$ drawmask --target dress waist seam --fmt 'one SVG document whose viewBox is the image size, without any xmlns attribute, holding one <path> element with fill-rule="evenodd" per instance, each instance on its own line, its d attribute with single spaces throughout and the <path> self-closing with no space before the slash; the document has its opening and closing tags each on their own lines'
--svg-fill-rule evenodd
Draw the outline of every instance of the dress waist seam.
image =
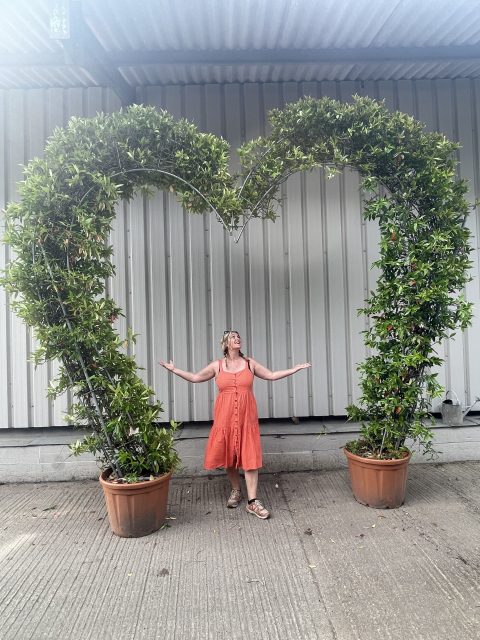
<svg viewBox="0 0 480 640">
<path fill-rule="evenodd" d="M 225 391 L 225 390 L 219 392 L 218 396 L 227 395 L 248 395 L 252 394 L 252 392 L 248 390 L 243 390 Z"/>
</svg>

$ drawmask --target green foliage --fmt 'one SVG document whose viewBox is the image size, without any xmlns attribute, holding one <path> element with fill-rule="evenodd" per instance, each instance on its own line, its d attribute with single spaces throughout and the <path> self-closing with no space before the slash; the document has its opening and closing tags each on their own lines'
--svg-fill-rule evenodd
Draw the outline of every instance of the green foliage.
<svg viewBox="0 0 480 640">
<path fill-rule="evenodd" d="M 25 170 L 25 180 L 20 186 L 20 202 L 8 205 L 6 240 L 14 250 L 15 256 L 5 273 L 3 283 L 11 297 L 11 306 L 26 323 L 33 327 L 41 346 L 33 356 L 35 364 L 57 357 L 64 366 L 47 392 L 52 396 L 72 388 L 77 400 L 67 417 L 73 424 L 90 427 L 92 434 L 71 447 L 74 454 L 90 451 L 106 466 L 112 467 L 116 476 L 134 481 L 137 477 L 162 474 L 178 467 L 179 460 L 173 445 L 174 422 L 168 430 L 157 426 L 156 422 L 162 410 L 161 403 L 153 400 L 153 391 L 137 377 L 135 360 L 124 353 L 125 342 L 111 326 L 121 312 L 112 299 L 104 297 L 105 279 L 113 274 L 112 249 L 107 243 L 118 199 L 132 197 L 135 191 L 147 186 L 174 191 L 187 210 L 201 212 L 216 206 L 228 210 L 235 194 L 228 171 L 228 146 L 225 141 L 210 134 L 199 133 L 192 124 L 151 108 L 133 106 L 125 111 L 89 119 L 72 118 L 66 128 L 56 130 L 46 146 L 45 158 L 32 160 Z"/>
<path fill-rule="evenodd" d="M 174 191 L 185 208 L 192 213 L 213 210 L 229 232 L 256 217 L 275 220 L 280 185 L 293 173 L 324 165 L 330 175 L 347 164 L 359 170 L 365 190 L 374 194 L 365 202 L 365 218 L 378 220 L 381 232 L 378 287 L 362 311 L 371 321 L 364 339 L 372 354 L 360 366 L 362 393 L 358 407 L 349 407 L 349 418 L 362 421 L 362 444 L 350 446 L 377 456 L 402 452 L 407 438 L 421 441 L 428 450 L 431 434 L 424 421 L 428 414 L 427 397 L 438 395 L 440 387 L 430 369 L 441 362 L 434 347 L 454 329 L 468 326 L 472 310 L 459 293 L 468 279 L 470 247 L 464 182 L 456 179 L 453 154 L 457 146 L 436 133 L 425 133 L 421 124 L 403 113 L 389 113 L 383 105 L 369 99 L 358 98 L 351 104 L 307 98 L 270 113 L 271 135 L 244 144 L 239 151 L 243 170 L 236 176 L 228 175 L 228 143 L 212 134 L 199 133 L 193 124 L 148 107 L 134 106 L 123 111 L 90 119 L 72 118 L 66 128 L 56 130 L 46 146 L 45 158 L 32 160 L 25 170 L 25 179 L 20 188 L 21 201 L 8 205 L 6 240 L 16 253 L 2 280 L 11 297 L 11 307 L 34 330 L 41 346 L 33 356 L 36 363 L 57 357 L 64 365 L 48 393 L 54 395 L 71 388 L 77 397 L 69 418 L 75 424 L 91 427 L 91 436 L 71 447 L 74 453 L 91 451 L 118 476 L 132 481 L 141 476 L 164 473 L 179 464 L 173 444 L 173 429 L 158 428 L 156 421 L 163 408 L 137 375 L 136 362 L 122 351 L 123 342 L 111 325 L 121 312 L 112 299 L 104 297 L 104 280 L 113 274 L 112 249 L 107 242 L 118 200 L 131 198 L 137 190 L 153 188 Z M 381 185 L 387 195 L 376 193 Z"/>
<path fill-rule="evenodd" d="M 376 194 L 365 200 L 364 215 L 368 220 L 378 220 L 380 228 L 380 259 L 374 264 L 380 271 L 376 292 L 371 292 L 362 311 L 370 320 L 364 341 L 372 354 L 359 366 L 362 393 L 358 406 L 347 407 L 349 419 L 362 422 L 361 443 L 348 443 L 349 450 L 380 457 L 395 457 L 402 453 L 407 438 L 419 441 L 430 452 L 432 434 L 428 426 L 428 400 L 440 395 L 441 389 L 432 368 L 442 363 L 435 350 L 440 341 L 457 328 L 464 329 L 471 320 L 471 305 L 459 294 L 469 279 L 470 232 L 464 225 L 470 208 L 464 197 L 467 184 L 457 179 L 454 153 L 458 146 L 438 133 L 426 133 L 422 124 L 406 114 L 389 112 L 383 105 L 370 99 L 357 97 L 352 104 L 343 104 L 330 99 L 306 98 L 270 113 L 271 134 L 245 144 L 240 151 L 244 168 L 242 178 L 247 180 L 242 192 L 242 206 L 258 203 L 253 214 L 274 219 L 278 187 L 294 172 L 324 166 L 331 172 L 348 164 L 360 171 L 364 190 Z M 377 193 L 381 185 L 386 195 Z"/>
</svg>

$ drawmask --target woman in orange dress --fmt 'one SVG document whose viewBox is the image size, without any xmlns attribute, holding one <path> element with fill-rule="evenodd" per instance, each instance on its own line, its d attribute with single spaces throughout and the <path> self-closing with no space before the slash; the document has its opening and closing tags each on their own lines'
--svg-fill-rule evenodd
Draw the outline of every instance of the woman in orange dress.
<svg viewBox="0 0 480 640">
<path fill-rule="evenodd" d="M 204 467 L 210 469 L 225 468 L 231 484 L 231 492 L 227 502 L 227 507 L 236 508 L 242 500 L 239 469 L 244 469 L 248 500 L 246 511 L 262 519 L 268 518 L 270 513 L 257 498 L 258 480 L 258 471 L 262 466 L 262 453 L 256 402 L 253 392 L 253 382 L 254 376 L 270 381 L 279 380 L 311 366 L 308 362 L 289 369 L 273 372 L 251 358 L 246 358 L 241 351 L 241 338 L 238 331 L 224 331 L 221 345 L 224 356 L 222 360 L 216 360 L 197 373 L 180 370 L 171 362 L 160 361 L 161 365 L 171 372 L 190 382 L 199 383 L 215 378 L 219 390 L 214 409 L 214 420 L 206 448 Z"/>
</svg>

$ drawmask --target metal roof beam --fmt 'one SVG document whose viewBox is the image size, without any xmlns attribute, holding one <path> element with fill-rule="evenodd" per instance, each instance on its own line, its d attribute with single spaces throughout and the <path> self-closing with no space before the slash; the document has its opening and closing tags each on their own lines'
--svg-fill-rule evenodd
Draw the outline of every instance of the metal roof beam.
<svg viewBox="0 0 480 640">
<path fill-rule="evenodd" d="M 116 83 L 122 86 L 132 99 L 131 88 L 117 69 L 121 66 L 152 65 L 161 64 L 215 64 L 219 65 L 280 63 L 287 64 L 334 62 L 394 62 L 480 59 L 480 46 L 423 47 L 395 48 L 384 47 L 380 48 L 293 50 L 233 50 L 137 51 L 116 52 L 107 54 L 92 35 L 82 37 L 82 46 L 63 40 L 67 56 L 56 53 L 14 54 L 0 53 L 0 67 L 18 68 L 27 67 L 54 67 L 74 65 L 96 70 L 100 75 L 103 68 L 103 80 L 108 79 L 108 84 Z M 86 39 L 92 47 L 85 46 Z"/>
<path fill-rule="evenodd" d="M 480 58 L 480 45 L 470 46 L 408 47 L 399 47 L 310 49 L 298 50 L 287 49 L 231 50 L 190 50 L 126 51 L 109 53 L 109 59 L 119 66 L 153 65 L 160 64 L 209 64 L 226 65 L 249 64 L 296 64 L 341 63 L 384 62 L 458 60 Z"/>
<path fill-rule="evenodd" d="M 136 99 L 135 89 L 125 80 L 118 68 L 122 66 L 159 65 L 210 65 L 229 66 L 251 64 L 296 64 L 349 63 L 428 62 L 474 60 L 480 60 L 480 46 L 407 47 L 403 48 L 383 47 L 379 48 L 284 50 L 261 49 L 257 50 L 192 50 L 174 51 L 170 50 L 106 52 L 85 23 L 82 16 L 81 23 L 75 20 L 70 39 L 61 40 L 63 52 L 55 53 L 51 52 L 24 54 L 0 53 L 0 68 L 30 68 L 45 69 L 51 67 L 82 66 L 98 84 L 112 88 L 120 98 L 124 105 L 134 103 Z M 79 6 L 78 2 L 72 4 Z"/>
</svg>

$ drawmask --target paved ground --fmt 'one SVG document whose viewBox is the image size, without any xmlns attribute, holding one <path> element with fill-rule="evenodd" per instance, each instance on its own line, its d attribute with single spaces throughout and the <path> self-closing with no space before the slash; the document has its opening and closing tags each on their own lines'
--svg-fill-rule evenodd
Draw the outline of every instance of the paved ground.
<svg viewBox="0 0 480 640">
<path fill-rule="evenodd" d="M 95 640 L 201 640 L 262 639 L 461 640 L 480 639 L 480 462 L 411 466 L 407 504 L 398 510 L 379 511 L 360 506 L 352 498 L 345 470 L 262 476 L 262 496 L 274 512 L 271 521 L 261 521 L 246 513 L 243 507 L 228 511 L 224 506 L 227 487 L 223 478 L 176 478 L 171 486 L 168 527 L 144 539 L 121 539 L 110 534 L 98 483 L 90 482 L 0 485 L 0 640 L 56 639 Z"/>
</svg>

